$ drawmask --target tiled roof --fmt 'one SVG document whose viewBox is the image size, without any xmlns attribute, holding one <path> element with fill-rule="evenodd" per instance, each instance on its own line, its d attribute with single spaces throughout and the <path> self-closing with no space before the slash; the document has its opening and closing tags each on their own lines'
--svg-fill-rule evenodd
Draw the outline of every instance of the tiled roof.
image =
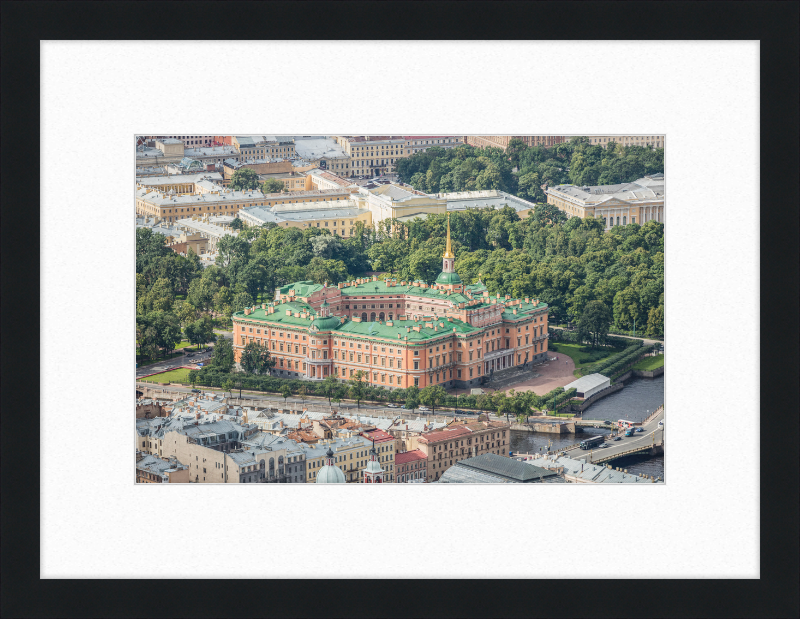
<svg viewBox="0 0 800 619">
<path fill-rule="evenodd" d="M 417 449 L 412 451 L 404 452 L 395 454 L 395 463 L 399 465 L 400 464 L 404 464 L 410 462 L 421 460 L 426 460 L 427 456 L 421 451 Z"/>
<path fill-rule="evenodd" d="M 420 440 L 426 443 L 431 443 L 458 438 L 473 434 L 470 430 L 464 426 L 458 426 L 451 428 L 447 428 L 443 430 L 435 431 L 426 433 L 420 436 Z"/>
<path fill-rule="evenodd" d="M 393 436 L 384 431 L 379 429 L 363 432 L 363 436 L 371 441 L 373 440 L 377 443 L 381 443 L 394 440 Z"/>
</svg>

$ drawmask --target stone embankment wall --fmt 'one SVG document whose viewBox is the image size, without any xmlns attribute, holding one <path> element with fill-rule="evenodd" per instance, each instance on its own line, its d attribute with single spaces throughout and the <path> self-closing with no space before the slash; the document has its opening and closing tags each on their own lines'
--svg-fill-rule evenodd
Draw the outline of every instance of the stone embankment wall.
<svg viewBox="0 0 800 619">
<path fill-rule="evenodd" d="M 569 433 L 573 434 L 577 431 L 574 423 L 554 423 L 544 422 L 512 423 L 510 429 L 529 432 L 535 432 L 561 434 L 565 434 Z M 577 428 L 579 432 L 583 430 Z"/>
</svg>

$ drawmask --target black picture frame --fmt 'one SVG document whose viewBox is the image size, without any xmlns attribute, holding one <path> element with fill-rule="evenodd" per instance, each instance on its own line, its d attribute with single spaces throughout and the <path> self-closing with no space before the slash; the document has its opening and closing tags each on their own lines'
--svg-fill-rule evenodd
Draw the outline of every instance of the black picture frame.
<svg viewBox="0 0 800 619">
<path fill-rule="evenodd" d="M 798 382 L 800 270 L 798 266 L 799 85 L 798 2 L 549 2 L 545 3 L 419 2 L 3 2 L 2 7 L 2 206 L 2 513 L 2 617 L 425 617 L 796 617 L 800 613 L 798 491 Z M 273 22 L 281 39 L 337 39 L 345 28 L 355 38 L 539 40 L 623 40 L 625 31 L 640 39 L 638 24 L 646 23 L 648 40 L 761 40 L 761 325 L 781 337 L 761 338 L 761 410 L 773 413 L 761 417 L 761 578 L 756 580 L 413 580 L 315 580 L 235 581 L 236 596 L 224 594 L 234 584 L 219 580 L 220 595 L 211 594 L 204 580 L 168 581 L 129 580 L 40 580 L 39 571 L 39 465 L 38 418 L 39 316 L 29 308 L 39 306 L 39 236 L 27 233 L 39 219 L 34 206 L 39 200 L 39 41 L 46 39 L 98 39 L 183 38 L 171 31 L 168 24 L 181 24 L 177 32 L 209 32 L 210 39 L 268 39 Z M 19 187 L 27 189 L 24 209 L 12 193 Z M 156 14 L 158 31 L 146 30 Z"/>
</svg>

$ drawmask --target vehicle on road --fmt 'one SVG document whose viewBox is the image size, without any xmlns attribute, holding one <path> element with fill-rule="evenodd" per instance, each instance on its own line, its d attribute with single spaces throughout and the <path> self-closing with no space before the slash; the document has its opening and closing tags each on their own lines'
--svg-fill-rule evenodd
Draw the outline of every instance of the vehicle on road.
<svg viewBox="0 0 800 619">
<path fill-rule="evenodd" d="M 582 440 L 580 444 L 580 449 L 587 450 L 599 445 L 604 442 L 604 438 L 601 434 L 587 439 Z"/>
<path fill-rule="evenodd" d="M 622 440 L 621 437 L 617 436 L 612 440 L 616 441 L 618 441 Z"/>
<path fill-rule="evenodd" d="M 198 389 L 192 389 L 191 392 L 194 393 L 199 393 L 202 391 Z"/>
<path fill-rule="evenodd" d="M 423 411 L 430 412 L 431 408 L 430 410 L 429 408 L 424 406 L 420 406 L 419 408 L 418 406 L 418 410 Z"/>
<path fill-rule="evenodd" d="M 633 429 L 629 429 L 625 431 L 624 436 L 629 437 L 633 435 Z"/>
<path fill-rule="evenodd" d="M 631 420 L 620 419 L 617 423 L 617 427 L 624 429 L 632 428 L 634 426 L 634 422 L 630 421 Z"/>
<path fill-rule="evenodd" d="M 643 432 L 643 428 L 639 427 L 638 426 L 635 430 L 635 432 Z"/>
<path fill-rule="evenodd" d="M 663 428 L 664 426 L 664 422 L 662 419 L 658 424 L 659 428 Z"/>
<path fill-rule="evenodd" d="M 399 408 L 399 405 L 398 405 L 394 403 L 390 403 L 386 405 L 388 406 L 386 407 L 391 408 Z"/>
<path fill-rule="evenodd" d="M 462 410 L 458 409 L 455 409 L 455 414 L 460 415 L 466 415 L 473 414 L 469 411 Z"/>
<path fill-rule="evenodd" d="M 605 443 L 603 443 L 599 445 L 599 448 L 605 448 L 609 447 L 609 445 Z"/>
</svg>

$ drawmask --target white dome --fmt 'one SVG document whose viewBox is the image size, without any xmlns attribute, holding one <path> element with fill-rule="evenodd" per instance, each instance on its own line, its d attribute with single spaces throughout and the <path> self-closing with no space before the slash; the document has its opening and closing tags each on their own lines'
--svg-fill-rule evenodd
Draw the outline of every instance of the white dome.
<svg viewBox="0 0 800 619">
<path fill-rule="evenodd" d="M 320 470 L 316 478 L 316 483 L 346 483 L 345 474 L 337 466 L 325 465 Z"/>
</svg>

